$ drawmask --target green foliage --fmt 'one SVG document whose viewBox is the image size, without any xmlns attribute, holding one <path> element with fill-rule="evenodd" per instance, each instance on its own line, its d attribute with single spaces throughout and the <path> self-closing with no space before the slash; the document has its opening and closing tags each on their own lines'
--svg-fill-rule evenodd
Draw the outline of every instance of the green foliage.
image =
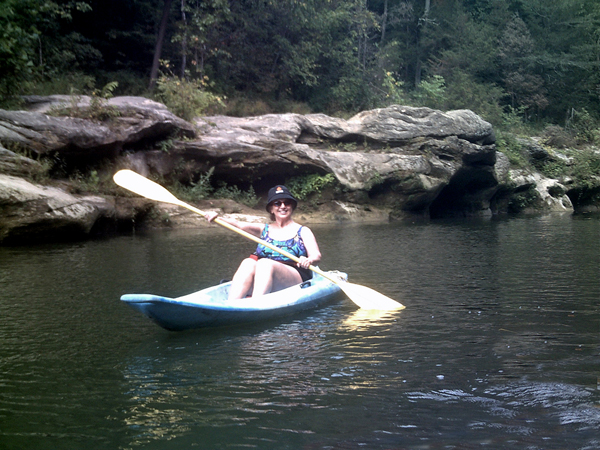
<svg viewBox="0 0 600 450">
<path fill-rule="evenodd" d="M 415 94 L 415 97 L 419 104 L 433 108 L 440 109 L 444 108 L 446 97 L 446 87 L 444 78 L 439 75 L 435 75 L 425 80 L 421 81 Z"/>
<path fill-rule="evenodd" d="M 243 191 L 236 186 L 230 186 L 224 183 L 222 183 L 219 188 L 215 191 L 214 196 L 216 198 L 223 198 L 230 199 L 250 207 L 254 207 L 259 201 L 252 186 L 246 191 Z"/>
<path fill-rule="evenodd" d="M 523 106 L 516 108 L 511 107 L 513 106 L 508 105 L 502 115 L 502 121 L 501 125 L 503 129 L 512 131 L 518 133 L 526 133 L 527 130 L 526 119 L 525 115 L 527 107 Z"/>
<path fill-rule="evenodd" d="M 311 110 L 346 117 L 360 110 L 392 104 L 412 104 L 444 109 L 470 108 L 496 125 L 509 127 L 550 122 L 563 124 L 566 111 L 588 111 L 592 118 L 600 108 L 600 73 L 598 69 L 600 6 L 593 0 L 570 0 L 566 2 L 462 0 L 432 2 L 426 17 L 423 2 L 412 0 L 393 2 L 354 0 L 343 1 L 293 0 L 267 1 L 187 0 L 173 3 L 163 44 L 163 57 L 177 66 L 178 78 L 170 74 L 162 78 L 158 96 L 177 114 L 189 119 L 223 106 L 220 96 L 240 94 L 251 101 L 234 102 L 228 113 L 242 115 Z M 3 106 L 15 104 L 20 94 L 91 93 L 94 84 L 117 80 L 122 94 L 142 95 L 156 40 L 155 34 L 164 3 L 147 0 L 104 2 L 85 0 L 3 0 L 0 4 L 0 101 Z M 580 143 L 595 142 L 598 138 L 590 127 L 574 131 Z"/>
<path fill-rule="evenodd" d="M 517 140 L 512 134 L 504 133 L 499 133 L 496 137 L 496 149 L 507 156 L 512 166 L 522 168 L 528 166 L 529 162 L 522 145 Z"/>
<path fill-rule="evenodd" d="M 555 179 L 559 179 L 563 176 L 568 172 L 568 167 L 565 161 L 561 160 L 550 160 L 536 166 L 539 171 L 546 177 Z"/>
<path fill-rule="evenodd" d="M 54 166 L 55 162 L 53 158 L 45 156 L 41 157 L 28 147 L 24 147 L 15 142 L 2 142 L 0 146 L 22 157 L 33 161 L 27 161 L 21 165 L 27 179 L 28 179 L 35 183 L 44 184 L 50 180 L 51 178 L 50 174 Z"/>
<path fill-rule="evenodd" d="M 174 139 L 172 138 L 168 138 L 158 142 L 155 144 L 158 148 L 159 149 L 164 152 L 167 153 L 173 148 L 174 144 Z"/>
<path fill-rule="evenodd" d="M 182 200 L 190 202 L 205 199 L 209 197 L 213 193 L 214 189 L 211 184 L 211 178 L 214 172 L 214 168 L 210 168 L 206 173 L 200 175 L 197 181 L 191 181 L 187 184 L 176 181 L 171 185 L 170 189 L 176 197 Z"/>
<path fill-rule="evenodd" d="M 319 195 L 327 187 L 335 186 L 336 179 L 334 175 L 330 173 L 324 175 L 314 174 L 310 174 L 294 177 L 286 180 L 286 185 L 292 194 L 299 200 L 305 200 L 314 195 Z"/>
<path fill-rule="evenodd" d="M 512 196 L 509 202 L 508 207 L 509 212 L 513 213 L 517 213 L 530 206 L 534 205 L 539 199 L 539 195 L 533 187 L 525 191 L 520 192 Z"/>
<path fill-rule="evenodd" d="M 580 110 L 572 109 L 569 119 L 567 120 L 566 129 L 571 132 L 579 144 L 595 144 L 600 143 L 600 121 L 595 118 L 584 108 Z"/>
<path fill-rule="evenodd" d="M 411 103 L 407 100 L 407 96 L 404 90 L 404 81 L 398 80 L 392 72 L 388 71 L 384 73 L 383 84 L 383 90 L 384 96 L 383 103 L 386 105 L 391 105 L 395 104 L 400 105 L 408 105 Z"/>
<path fill-rule="evenodd" d="M 502 88 L 493 84 L 480 82 L 474 77 L 460 70 L 455 70 L 446 84 L 444 110 L 469 109 L 476 113 L 496 127 L 503 126 L 504 122 L 504 113 L 501 105 L 501 101 L 505 94 Z M 521 118 L 519 118 L 519 125 L 521 122 Z"/>
<path fill-rule="evenodd" d="M 575 154 L 571 170 L 572 175 L 578 185 L 587 189 L 596 189 L 600 187 L 600 152 L 591 150 L 583 150 Z"/>
<path fill-rule="evenodd" d="M 110 82 L 99 91 L 94 90 L 90 99 L 89 106 L 81 106 L 82 96 L 72 94 L 71 97 L 70 105 L 66 106 L 60 106 L 52 109 L 49 114 L 54 115 L 75 117 L 90 120 L 105 121 L 113 119 L 121 115 L 120 111 L 116 108 L 108 104 L 108 99 L 112 97 L 112 93 L 118 86 L 118 82 Z"/>
<path fill-rule="evenodd" d="M 130 195 L 115 184 L 112 177 L 115 172 L 114 165 L 109 162 L 104 162 L 93 167 L 89 167 L 85 169 L 76 170 L 67 176 L 71 184 L 71 192 L 81 194 L 123 195 Z M 58 169 L 54 166 L 54 170 Z"/>
<path fill-rule="evenodd" d="M 70 175 L 69 180 L 74 184 L 76 193 L 98 193 L 102 192 L 102 182 L 99 174 L 97 170 L 92 170 L 85 173 L 78 171 Z"/>
<path fill-rule="evenodd" d="M 246 191 L 241 190 L 236 186 L 230 186 L 225 183 L 220 183 L 219 187 L 215 189 L 212 184 L 212 177 L 214 173 L 214 167 L 211 167 L 206 173 L 202 174 L 194 181 L 190 179 L 186 184 L 179 181 L 172 182 L 169 189 L 179 199 L 189 202 L 193 202 L 209 198 L 230 199 L 253 208 L 258 203 L 258 199 L 252 186 Z M 163 179 L 162 183 L 165 183 Z"/>
<path fill-rule="evenodd" d="M 6 0 L 0 3 L 0 101 L 5 104 L 15 92 L 19 92 L 28 81 L 33 77 L 35 70 L 35 54 L 34 49 L 39 36 L 39 32 L 35 25 L 33 18 L 39 11 L 40 6 L 36 2 L 26 1 L 21 3 L 17 0 Z"/>
<path fill-rule="evenodd" d="M 31 93 L 38 95 L 53 95 L 57 94 L 64 95 L 73 95 L 73 93 L 86 94 L 90 94 L 95 90 L 96 81 L 93 76 L 77 71 L 58 74 L 48 79 L 42 79 L 33 84 L 31 88 Z"/>
<path fill-rule="evenodd" d="M 30 92 L 41 77 L 47 74 L 54 74 L 59 66 L 66 71 L 76 68 L 75 59 L 83 54 L 90 60 L 94 49 L 87 48 L 87 52 L 78 53 L 82 35 L 61 29 L 61 25 L 72 22 L 75 12 L 80 14 L 88 12 L 92 9 L 88 1 L 16 0 L 3 0 L 0 4 L 0 103 L 4 105 L 9 103 L 18 95 Z"/>
<path fill-rule="evenodd" d="M 157 100 L 165 104 L 173 113 L 182 118 L 189 121 L 203 114 L 212 107 L 219 106 L 225 107 L 222 98 L 211 93 L 206 90 L 208 83 L 208 79 L 198 80 L 189 80 L 163 74 L 157 81 Z"/>
</svg>

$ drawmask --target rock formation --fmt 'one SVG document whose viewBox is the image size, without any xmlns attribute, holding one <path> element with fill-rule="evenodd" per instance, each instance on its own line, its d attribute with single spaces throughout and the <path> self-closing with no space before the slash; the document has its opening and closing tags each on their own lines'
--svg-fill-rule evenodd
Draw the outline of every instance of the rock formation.
<svg viewBox="0 0 600 450">
<path fill-rule="evenodd" d="M 242 118 L 219 116 L 198 118 L 193 124 L 176 117 L 162 104 L 138 97 L 117 97 L 99 104 L 86 97 L 51 96 L 47 97 L 28 97 L 28 111 L 0 111 L 0 179 L 0 241 L 17 241 L 27 235 L 52 236 L 75 234 L 85 235 L 102 223 L 123 224 L 148 216 L 153 203 L 143 199 L 105 195 L 80 195 L 69 191 L 68 183 L 46 176 L 42 161 L 51 161 L 61 169 L 63 176 L 75 170 L 112 170 L 130 168 L 144 174 L 190 182 L 212 169 L 215 180 L 245 188 L 252 186 L 259 197 L 272 185 L 305 174 L 334 174 L 336 187 L 320 201 L 332 220 L 378 220 L 382 218 L 433 217 L 449 214 L 491 214 L 494 208 L 507 208 L 511 193 L 530 185 L 541 186 L 541 201 L 547 210 L 571 207 L 556 182 L 512 171 L 495 151 L 493 127 L 469 110 L 443 112 L 430 109 L 396 106 L 362 112 L 347 120 L 316 114 L 287 114 Z M 79 117 L 54 115 L 59 108 Z M 98 112 L 109 113 L 101 121 Z"/>
</svg>

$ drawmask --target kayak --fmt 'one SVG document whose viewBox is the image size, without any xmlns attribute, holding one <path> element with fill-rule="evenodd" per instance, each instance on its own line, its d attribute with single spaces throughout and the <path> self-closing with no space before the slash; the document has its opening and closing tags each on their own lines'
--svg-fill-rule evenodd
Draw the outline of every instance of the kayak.
<svg viewBox="0 0 600 450">
<path fill-rule="evenodd" d="M 317 273 L 313 273 L 313 279 L 282 290 L 257 297 L 234 300 L 228 300 L 228 293 L 232 282 L 227 282 L 176 298 L 171 298 L 148 294 L 126 294 L 121 296 L 121 300 L 142 313 L 167 330 L 177 331 L 207 327 L 228 326 L 276 318 L 319 307 L 331 301 L 341 293 L 341 287 Z M 336 272 L 335 276 L 347 280 L 347 274 Z"/>
</svg>

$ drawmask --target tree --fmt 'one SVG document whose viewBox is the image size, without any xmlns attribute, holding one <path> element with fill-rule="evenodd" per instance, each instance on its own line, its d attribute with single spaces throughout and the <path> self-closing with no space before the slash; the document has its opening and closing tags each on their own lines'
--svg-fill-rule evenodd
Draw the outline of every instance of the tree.
<svg viewBox="0 0 600 450">
<path fill-rule="evenodd" d="M 415 78 L 414 82 L 415 86 L 419 86 L 421 81 L 422 71 L 422 41 L 421 37 L 427 33 L 427 29 L 431 20 L 430 15 L 430 0 L 425 0 L 424 12 L 422 16 L 419 20 L 418 27 L 418 32 L 416 50 L 416 59 Z"/>
<path fill-rule="evenodd" d="M 71 21 L 75 12 L 87 12 L 92 9 L 87 1 L 63 0 L 4 0 L 0 5 L 0 97 L 4 101 L 27 89 L 29 83 L 35 80 L 37 76 L 53 68 L 50 64 L 63 61 L 70 56 L 76 60 L 82 43 L 81 35 L 70 35 L 70 30 L 66 31 L 60 26 Z M 91 49 L 87 48 L 84 50 L 91 54 Z M 61 59 L 52 57 L 61 54 Z"/>
<path fill-rule="evenodd" d="M 149 89 L 152 90 L 155 86 L 158 75 L 158 73 L 164 40 L 170 12 L 171 8 L 172 0 L 164 0 L 162 17 L 160 23 L 154 51 L 154 55 L 150 75 Z"/>
<path fill-rule="evenodd" d="M 526 25 L 516 13 L 506 27 L 499 43 L 499 56 L 501 61 L 503 84 L 510 95 L 512 108 L 517 109 L 521 107 L 528 111 L 534 110 L 537 112 L 544 109 L 548 104 L 543 78 L 535 73 L 532 63 L 532 58 L 535 48 L 535 43 Z"/>
<path fill-rule="evenodd" d="M 206 63 L 210 58 L 227 57 L 226 53 L 222 53 L 223 25 L 229 21 L 231 17 L 228 0 L 181 0 L 181 16 L 176 33 L 172 40 L 181 46 L 180 78 L 185 78 L 188 73 L 193 77 L 203 79 L 206 74 Z"/>
</svg>

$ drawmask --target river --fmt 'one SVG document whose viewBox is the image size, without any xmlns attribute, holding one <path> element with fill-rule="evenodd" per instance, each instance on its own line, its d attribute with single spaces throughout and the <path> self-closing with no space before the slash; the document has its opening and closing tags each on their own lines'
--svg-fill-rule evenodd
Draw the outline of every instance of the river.
<svg viewBox="0 0 600 450">
<path fill-rule="evenodd" d="M 308 449 L 600 449 L 600 312 L 600 218 L 557 214 L 548 216 L 400 224 L 313 226 L 324 256 L 320 268 L 346 271 L 352 282 L 366 285 L 407 305 L 405 310 L 378 315 L 366 314 L 345 298 L 318 310 L 271 322 L 239 327 L 168 333 L 118 300 L 121 294 L 140 292 L 176 296 L 207 287 L 232 274 L 239 261 L 252 250 L 253 244 L 230 232 L 218 229 L 155 232 L 72 243 L 0 248 L 0 449 Z"/>
</svg>

